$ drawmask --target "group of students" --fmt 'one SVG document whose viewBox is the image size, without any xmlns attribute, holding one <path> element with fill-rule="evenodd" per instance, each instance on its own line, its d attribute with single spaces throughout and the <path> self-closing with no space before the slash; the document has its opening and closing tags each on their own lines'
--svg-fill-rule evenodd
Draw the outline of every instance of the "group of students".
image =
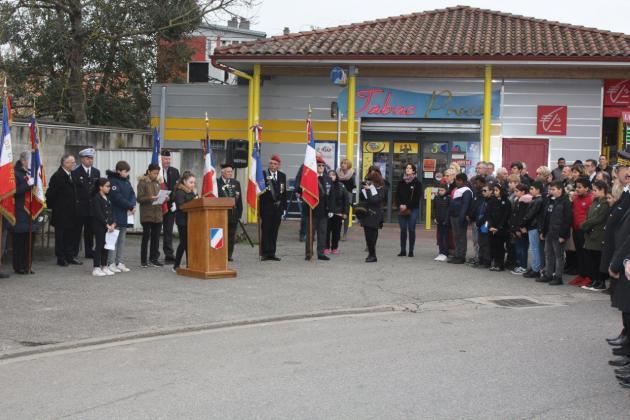
<svg viewBox="0 0 630 420">
<path fill-rule="evenodd" d="M 138 213 L 142 227 L 142 239 L 140 252 L 141 268 L 160 267 L 173 263 L 173 272 L 180 266 L 187 251 L 187 217 L 183 209 L 184 204 L 198 197 L 195 176 L 189 170 L 180 174 L 178 170 L 170 166 L 170 153 L 167 149 L 161 152 L 161 165 L 150 163 L 143 176 L 139 177 L 135 190 L 129 178 L 131 167 L 127 161 L 117 161 L 114 170 L 106 170 L 106 177 L 101 177 L 99 169 L 93 168 L 94 148 L 86 148 L 79 153 L 81 163 L 77 167 L 74 157 L 69 154 L 62 156 L 60 168 L 50 178 L 46 195 L 47 205 L 52 211 L 51 224 L 55 229 L 55 252 L 59 266 L 83 265 L 78 258 L 81 236 L 84 237 L 85 257 L 93 260 L 93 275 L 99 277 L 131 271 L 125 263 L 125 246 L 127 229 L 133 227 Z M 232 260 L 236 227 L 242 213 L 241 184 L 233 178 L 233 168 L 230 163 L 221 165 L 221 177 L 217 180 L 219 197 L 234 197 L 236 205 L 228 214 L 228 258 Z M 175 251 L 172 245 L 173 224 L 177 226 L 179 234 L 179 243 Z M 163 231 L 163 240 L 164 262 L 160 262 L 160 240 Z M 165 201 L 158 200 L 161 190 L 170 191 Z M 110 242 L 107 246 L 107 234 L 115 232 Z M 23 181 L 28 185 L 30 178 L 25 174 Z M 16 177 L 22 178 L 20 171 Z M 20 161 L 20 165 L 28 164 Z"/>
</svg>

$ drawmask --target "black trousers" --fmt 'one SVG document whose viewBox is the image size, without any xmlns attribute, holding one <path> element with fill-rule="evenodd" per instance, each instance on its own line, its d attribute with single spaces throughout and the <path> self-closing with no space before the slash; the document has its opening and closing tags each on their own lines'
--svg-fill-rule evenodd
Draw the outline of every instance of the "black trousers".
<svg viewBox="0 0 630 420">
<path fill-rule="evenodd" d="M 80 246 L 81 238 L 83 235 L 85 258 L 93 258 L 94 238 L 95 234 L 93 230 L 92 222 L 92 218 L 89 216 L 81 217 L 79 224 L 75 233 L 76 237 L 76 241 L 74 257 L 78 257 Z"/>
<path fill-rule="evenodd" d="M 181 263 L 184 254 L 185 252 L 187 256 L 187 239 L 188 233 L 186 225 L 178 225 L 179 239 L 179 243 L 176 251 L 175 258 L 174 268 L 180 267 Z"/>
<path fill-rule="evenodd" d="M 592 250 L 584 249 L 585 266 L 586 266 L 585 270 L 586 274 L 585 277 L 589 277 L 594 282 L 600 282 L 603 278 L 602 273 L 600 273 L 601 251 Z"/>
<path fill-rule="evenodd" d="M 238 224 L 238 222 L 229 222 L 228 225 L 228 259 L 232 259 L 235 243 L 236 232 Z"/>
<path fill-rule="evenodd" d="M 480 264 L 491 264 L 492 256 L 490 244 L 490 234 L 486 233 L 481 233 L 481 231 L 478 235 L 479 255 L 479 260 Z"/>
<path fill-rule="evenodd" d="M 505 253 L 506 237 L 502 235 L 498 235 L 490 233 L 489 235 L 491 255 L 492 259 L 492 265 L 503 269 L 505 266 Z"/>
<path fill-rule="evenodd" d="M 163 249 L 165 257 L 170 259 L 174 258 L 173 239 L 173 231 L 175 220 L 175 214 L 169 210 L 166 214 L 163 215 L 163 219 L 162 226 L 164 235 L 163 240 Z"/>
<path fill-rule="evenodd" d="M 25 233 L 12 233 L 13 262 L 13 268 L 14 272 L 28 272 L 30 268 L 28 263 L 29 251 L 29 232 Z M 34 233 L 31 242 L 31 258 L 32 256 L 33 245 L 35 241 L 35 235 Z"/>
<path fill-rule="evenodd" d="M 149 261 L 157 261 L 159 257 L 159 242 L 160 234 L 162 223 L 142 223 L 143 231 L 142 235 L 141 252 L 141 263 L 143 264 L 147 263 L 147 249 L 150 243 Z"/>
<path fill-rule="evenodd" d="M 93 259 L 93 267 L 95 268 L 105 266 L 107 265 L 108 250 L 105 249 L 105 245 L 106 229 L 98 228 L 94 228 L 95 244 Z"/>
<path fill-rule="evenodd" d="M 369 256 L 376 256 L 375 252 L 375 248 L 378 238 L 379 229 L 371 227 L 364 226 L 364 231 L 366 243 L 368 250 Z"/>
<path fill-rule="evenodd" d="M 576 264 L 578 275 L 583 277 L 587 277 L 589 273 L 589 264 L 587 260 L 588 258 L 588 254 L 584 248 L 584 243 L 585 239 L 583 229 L 573 230 L 573 238 L 576 250 Z"/>
<path fill-rule="evenodd" d="M 316 250 L 317 255 L 323 255 L 327 240 L 328 223 L 328 219 L 327 214 L 320 216 L 313 216 L 312 227 L 313 231 L 313 235 L 312 239 L 317 241 Z M 307 214 L 306 221 L 306 231 L 305 252 L 305 256 L 310 256 L 310 246 L 308 238 L 308 231 L 310 214 Z"/>
<path fill-rule="evenodd" d="M 327 240 L 327 244 L 326 248 L 333 250 L 339 249 L 338 248 L 341 233 L 341 229 L 344 222 L 344 218 L 337 215 L 332 215 L 334 216 L 328 219 Z"/>
<path fill-rule="evenodd" d="M 73 227 L 69 228 L 55 227 L 55 254 L 58 261 L 72 261 L 75 257 L 75 251 L 77 247 L 77 242 L 79 239 L 76 235 L 77 229 Z"/>
<path fill-rule="evenodd" d="M 279 210 L 277 212 L 261 216 L 261 232 L 262 236 L 261 241 L 261 249 L 263 257 L 271 257 L 275 256 L 278 233 L 282 214 Z"/>
</svg>

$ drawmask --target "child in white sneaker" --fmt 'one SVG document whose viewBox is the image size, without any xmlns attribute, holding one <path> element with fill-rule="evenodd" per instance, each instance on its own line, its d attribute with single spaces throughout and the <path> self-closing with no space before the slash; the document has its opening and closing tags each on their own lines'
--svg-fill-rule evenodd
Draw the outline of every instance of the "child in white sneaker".
<svg viewBox="0 0 630 420">
<path fill-rule="evenodd" d="M 100 178 L 95 185 L 95 193 L 92 202 L 92 225 L 95 236 L 94 268 L 93 275 L 98 277 L 108 275 L 114 275 L 114 272 L 110 271 L 107 265 L 107 260 L 108 250 L 105 249 L 105 238 L 107 232 L 112 232 L 115 228 L 112 205 L 108 197 L 111 187 L 110 181 L 106 178 Z"/>
</svg>

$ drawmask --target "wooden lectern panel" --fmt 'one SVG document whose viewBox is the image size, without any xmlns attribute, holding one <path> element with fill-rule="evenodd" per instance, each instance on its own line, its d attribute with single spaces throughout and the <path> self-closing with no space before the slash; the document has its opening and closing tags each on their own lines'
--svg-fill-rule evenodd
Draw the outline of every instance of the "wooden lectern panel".
<svg viewBox="0 0 630 420">
<path fill-rule="evenodd" d="M 232 277 L 236 276 L 236 271 L 227 268 L 227 242 L 228 238 L 227 231 L 227 212 L 234 207 L 235 202 L 234 198 L 209 198 L 205 197 L 193 200 L 185 204 L 182 208 L 188 215 L 187 223 L 188 235 L 187 268 L 177 268 L 177 274 L 204 279 Z"/>
</svg>

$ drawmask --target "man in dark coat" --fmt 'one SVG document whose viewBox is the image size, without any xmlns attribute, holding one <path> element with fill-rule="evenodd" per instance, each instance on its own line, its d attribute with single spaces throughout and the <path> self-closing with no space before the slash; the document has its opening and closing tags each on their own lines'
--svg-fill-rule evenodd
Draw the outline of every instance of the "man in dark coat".
<svg viewBox="0 0 630 420">
<path fill-rule="evenodd" d="M 238 222 L 242 216 L 243 210 L 241 187 L 240 182 L 234 179 L 233 165 L 230 163 L 221 164 L 221 176 L 217 179 L 218 195 L 220 197 L 229 197 L 235 199 L 235 208 L 228 211 L 228 261 L 233 261 L 233 253 L 235 242 L 235 236 L 238 224 Z"/>
<path fill-rule="evenodd" d="M 261 256 L 263 261 L 271 260 L 276 261 L 281 261 L 276 255 L 276 246 L 278 233 L 282 215 L 287 206 L 286 175 L 282 172 L 278 170 L 281 163 L 280 157 L 274 153 L 270 160 L 268 169 L 263 173 L 266 186 L 265 190 L 259 196 L 262 237 L 260 238 L 261 242 Z"/>
<path fill-rule="evenodd" d="M 175 219 L 174 201 L 170 200 L 168 202 L 168 209 L 163 216 L 162 228 L 164 236 L 163 241 L 163 250 L 166 262 L 174 262 L 175 260 L 173 245 L 173 230 Z M 172 192 L 174 191 L 179 180 L 180 176 L 178 169 L 171 166 L 171 154 L 169 150 L 165 149 L 161 151 L 161 182 L 162 188 Z"/>
<path fill-rule="evenodd" d="M 85 258 L 93 259 L 93 254 L 94 234 L 92 230 L 91 211 L 91 199 L 93 194 L 95 182 L 101 177 L 99 169 L 93 167 L 95 149 L 91 147 L 79 151 L 79 156 L 81 164 L 72 171 L 72 175 L 76 185 L 79 198 L 77 231 L 75 232 L 76 240 L 75 258 L 78 257 L 81 238 L 83 232 Z"/>
<path fill-rule="evenodd" d="M 330 258 L 323 253 L 326 246 L 327 234 L 327 227 L 329 207 L 327 201 L 329 191 L 332 187 L 332 183 L 329 177 L 325 175 L 326 164 L 322 157 L 316 158 L 318 179 L 318 188 L 319 200 L 317 205 L 312 210 L 312 240 L 316 235 L 317 239 L 317 258 L 320 260 L 329 260 Z M 308 229 L 310 216 L 311 212 L 308 207 L 308 203 L 304 202 L 307 209 L 306 221 L 307 229 L 305 249 L 305 259 L 308 260 L 312 259 L 311 248 L 312 243 L 309 243 L 309 238 Z"/>
<path fill-rule="evenodd" d="M 15 273 L 20 274 L 35 274 L 30 268 L 29 255 L 32 259 L 32 252 L 34 240 L 29 241 L 29 232 L 35 232 L 38 227 L 36 221 L 32 221 L 30 211 L 25 208 L 25 199 L 34 184 L 34 180 L 29 174 L 29 168 L 31 157 L 31 153 L 27 151 L 21 153 L 20 158 L 15 164 L 14 171 L 16 181 L 15 200 L 15 213 L 16 221 L 15 225 L 10 227 L 13 249 L 13 268 Z"/>
<path fill-rule="evenodd" d="M 75 161 L 74 156 L 67 154 L 61 158 L 61 165 L 57 171 L 53 174 L 49 181 L 48 188 L 46 192 L 46 199 L 48 208 L 52 209 L 52 214 L 51 225 L 55 227 L 55 254 L 57 258 L 57 264 L 64 267 L 70 264 L 77 265 L 83 265 L 75 257 L 76 241 L 80 240 L 75 235 L 77 227 L 79 223 L 78 216 L 79 198 L 77 184 L 72 176 L 72 171 L 75 165 Z"/>
</svg>

